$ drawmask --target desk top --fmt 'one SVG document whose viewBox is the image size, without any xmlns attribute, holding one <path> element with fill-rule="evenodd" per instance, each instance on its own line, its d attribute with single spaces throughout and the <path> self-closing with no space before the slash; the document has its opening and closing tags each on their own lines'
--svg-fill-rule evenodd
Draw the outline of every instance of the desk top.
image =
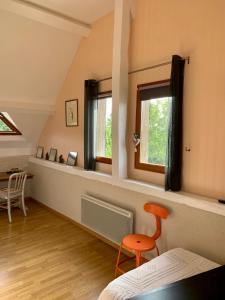
<svg viewBox="0 0 225 300">
<path fill-rule="evenodd" d="M 9 174 L 6 172 L 0 172 L 0 182 L 4 181 L 8 181 L 11 174 Z M 27 173 L 27 178 L 33 178 L 34 175 L 30 173 Z"/>
</svg>

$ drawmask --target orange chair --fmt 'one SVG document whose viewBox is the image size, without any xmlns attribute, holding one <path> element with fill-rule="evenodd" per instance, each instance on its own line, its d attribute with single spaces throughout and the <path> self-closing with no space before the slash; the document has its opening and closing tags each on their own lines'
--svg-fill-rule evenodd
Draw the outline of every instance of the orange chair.
<svg viewBox="0 0 225 300">
<path fill-rule="evenodd" d="M 118 255 L 115 272 L 116 277 L 118 272 L 123 273 L 121 274 L 125 273 L 119 266 L 128 260 L 136 258 L 136 267 L 140 266 L 142 262 L 143 257 L 142 256 L 142 252 L 150 251 L 156 248 L 157 252 L 157 255 L 159 255 L 159 251 L 157 246 L 156 244 L 156 240 L 160 237 L 161 233 L 161 218 L 166 219 L 169 213 L 168 213 L 167 209 L 164 208 L 156 204 L 152 203 L 146 203 L 144 206 L 144 210 L 149 213 L 151 213 L 155 216 L 156 220 L 156 230 L 153 236 L 151 237 L 146 235 L 140 234 L 131 234 L 124 237 L 121 244 Z M 125 258 L 124 260 L 120 261 L 120 258 L 122 249 L 126 249 L 127 250 L 135 253 L 135 256 Z"/>
</svg>

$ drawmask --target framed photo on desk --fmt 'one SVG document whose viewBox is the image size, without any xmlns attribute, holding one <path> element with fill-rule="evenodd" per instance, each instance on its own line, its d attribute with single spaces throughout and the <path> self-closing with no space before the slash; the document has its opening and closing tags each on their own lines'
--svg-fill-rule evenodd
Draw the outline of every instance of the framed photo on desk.
<svg viewBox="0 0 225 300">
<path fill-rule="evenodd" d="M 49 161 L 55 162 L 57 158 L 57 149 L 53 148 L 52 148 L 51 147 L 49 157 Z"/>
<path fill-rule="evenodd" d="M 41 159 L 42 158 L 43 158 L 44 151 L 44 147 L 38 146 L 37 148 L 36 157 Z"/>
<path fill-rule="evenodd" d="M 70 166 L 76 166 L 77 161 L 77 157 L 78 153 L 76 152 L 69 152 L 66 164 Z"/>
</svg>

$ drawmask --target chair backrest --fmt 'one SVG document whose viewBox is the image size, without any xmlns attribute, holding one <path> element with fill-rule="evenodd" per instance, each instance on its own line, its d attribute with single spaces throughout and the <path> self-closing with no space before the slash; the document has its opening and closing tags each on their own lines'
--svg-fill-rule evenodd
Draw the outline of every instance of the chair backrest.
<svg viewBox="0 0 225 300">
<path fill-rule="evenodd" d="M 27 177 L 27 174 L 24 172 L 17 172 L 19 173 L 14 173 L 10 175 L 8 183 L 8 193 L 13 194 L 22 193 L 24 190 Z"/>
<path fill-rule="evenodd" d="M 169 213 L 167 209 L 157 204 L 153 203 L 146 203 L 144 206 L 144 210 L 147 212 L 152 213 L 152 214 L 161 218 L 165 219 L 167 218 Z"/>
<path fill-rule="evenodd" d="M 165 219 L 168 217 L 169 213 L 167 209 L 157 204 L 153 203 L 147 203 L 144 205 L 144 209 L 145 211 L 154 215 L 156 219 L 156 230 L 153 236 L 151 237 L 155 240 L 159 238 L 161 234 L 161 218 Z"/>
</svg>

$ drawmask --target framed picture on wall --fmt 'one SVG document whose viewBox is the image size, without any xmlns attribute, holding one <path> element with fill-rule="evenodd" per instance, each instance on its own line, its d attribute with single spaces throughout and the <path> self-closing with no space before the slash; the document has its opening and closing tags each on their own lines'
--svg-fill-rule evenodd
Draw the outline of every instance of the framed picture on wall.
<svg viewBox="0 0 225 300">
<path fill-rule="evenodd" d="M 72 99 L 74 100 L 69 100 L 65 101 L 65 110 L 66 126 L 69 127 L 73 127 L 78 126 L 78 99 Z"/>
<path fill-rule="evenodd" d="M 57 158 L 57 149 L 53 148 L 52 148 L 51 147 L 49 157 L 49 161 L 55 162 Z"/>
<path fill-rule="evenodd" d="M 69 152 L 66 164 L 71 166 L 75 166 L 77 162 L 77 157 L 78 153 L 76 152 Z"/>
<path fill-rule="evenodd" d="M 39 158 L 43 158 L 44 150 L 44 148 L 40 146 L 37 147 L 36 157 Z"/>
</svg>

